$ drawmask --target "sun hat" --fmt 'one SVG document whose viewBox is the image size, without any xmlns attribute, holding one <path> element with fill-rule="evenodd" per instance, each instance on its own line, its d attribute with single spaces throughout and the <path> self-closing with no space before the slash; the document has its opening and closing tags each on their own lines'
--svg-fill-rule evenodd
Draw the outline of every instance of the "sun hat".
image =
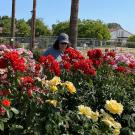
<svg viewBox="0 0 135 135">
<path fill-rule="evenodd" d="M 65 43 L 69 44 L 69 37 L 66 33 L 62 33 L 58 36 L 57 40 L 61 43 Z"/>
</svg>

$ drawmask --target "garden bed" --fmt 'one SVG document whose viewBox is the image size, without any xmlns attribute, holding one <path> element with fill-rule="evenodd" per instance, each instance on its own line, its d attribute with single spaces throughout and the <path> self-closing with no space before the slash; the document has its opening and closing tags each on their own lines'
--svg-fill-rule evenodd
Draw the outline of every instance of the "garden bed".
<svg viewBox="0 0 135 135">
<path fill-rule="evenodd" d="M 132 135 L 135 131 L 135 80 L 135 58 L 133 54 L 125 53 L 120 53 L 107 49 L 103 51 L 100 49 L 96 49 L 84 51 L 85 57 L 79 52 L 71 48 L 67 49 L 61 63 L 56 62 L 52 56 L 43 56 L 33 55 L 37 57 L 34 59 L 31 51 L 20 48 L 14 49 L 2 45 L 0 48 L 0 100 L 0 134 L 3 135 L 8 134 L 15 135 L 24 134 L 41 135 L 45 134 L 50 135 L 123 135 Z"/>
</svg>

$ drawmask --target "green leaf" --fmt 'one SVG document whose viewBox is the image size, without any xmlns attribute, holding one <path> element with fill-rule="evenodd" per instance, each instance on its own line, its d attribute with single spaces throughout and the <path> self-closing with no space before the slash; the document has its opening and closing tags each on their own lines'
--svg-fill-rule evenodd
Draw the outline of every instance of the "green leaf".
<svg viewBox="0 0 135 135">
<path fill-rule="evenodd" d="M 7 114 L 8 118 L 12 118 L 13 114 L 10 110 L 7 110 Z"/>
<path fill-rule="evenodd" d="M 11 130 L 19 129 L 23 129 L 23 126 L 21 125 L 17 125 L 13 124 L 11 128 Z"/>
<path fill-rule="evenodd" d="M 3 122 L 6 122 L 10 119 L 6 118 L 1 118 L 2 123 Z"/>
<path fill-rule="evenodd" d="M 14 112 L 15 114 L 19 114 L 19 111 L 15 108 L 12 107 L 11 109 L 13 113 Z"/>
<path fill-rule="evenodd" d="M 0 130 L 4 131 L 4 123 L 2 122 L 0 122 Z"/>
</svg>

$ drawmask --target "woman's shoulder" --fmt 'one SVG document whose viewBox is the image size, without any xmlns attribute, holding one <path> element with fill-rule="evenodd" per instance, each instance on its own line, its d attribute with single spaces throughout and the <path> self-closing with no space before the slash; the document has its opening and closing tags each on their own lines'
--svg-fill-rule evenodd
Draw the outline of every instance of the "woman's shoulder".
<svg viewBox="0 0 135 135">
<path fill-rule="evenodd" d="M 56 55 L 58 52 L 59 51 L 53 48 L 54 47 L 49 47 L 48 49 L 44 51 L 43 55 L 47 55 L 46 56 L 50 54 L 51 55 Z"/>
<path fill-rule="evenodd" d="M 53 47 L 48 47 L 46 51 L 49 50 L 53 50 Z"/>
<path fill-rule="evenodd" d="M 47 55 L 54 49 L 51 47 L 47 48 L 43 53 L 43 55 Z"/>
<path fill-rule="evenodd" d="M 54 51 L 54 48 L 52 47 L 48 47 L 50 48 L 47 48 L 45 52 L 47 52 Z"/>
</svg>

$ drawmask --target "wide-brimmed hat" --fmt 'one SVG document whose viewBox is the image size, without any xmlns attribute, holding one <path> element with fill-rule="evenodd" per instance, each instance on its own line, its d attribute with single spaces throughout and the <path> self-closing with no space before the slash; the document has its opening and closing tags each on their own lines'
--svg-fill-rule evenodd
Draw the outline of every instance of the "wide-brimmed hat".
<svg viewBox="0 0 135 135">
<path fill-rule="evenodd" d="M 65 33 L 61 33 L 58 37 L 57 39 L 59 42 L 60 43 L 65 43 L 69 44 L 69 36 Z"/>
</svg>

